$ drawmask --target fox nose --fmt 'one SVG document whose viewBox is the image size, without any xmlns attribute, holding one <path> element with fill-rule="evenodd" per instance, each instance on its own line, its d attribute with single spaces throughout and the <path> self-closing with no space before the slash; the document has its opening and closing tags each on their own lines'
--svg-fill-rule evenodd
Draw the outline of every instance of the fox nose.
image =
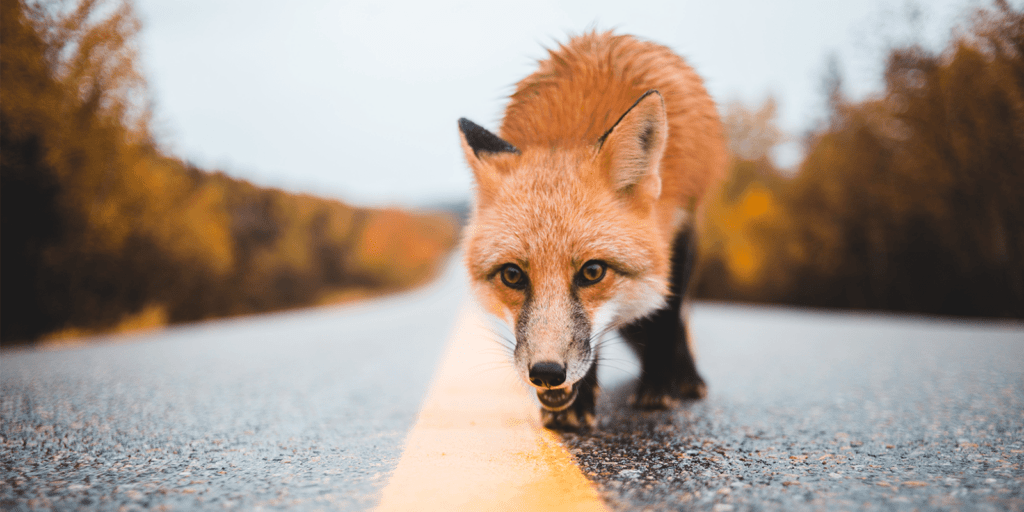
<svg viewBox="0 0 1024 512">
<path fill-rule="evenodd" d="M 541 362 L 535 364 L 530 368 L 529 375 L 530 382 L 536 386 L 549 388 L 561 385 L 565 380 L 565 368 L 560 364 L 552 362 Z"/>
</svg>

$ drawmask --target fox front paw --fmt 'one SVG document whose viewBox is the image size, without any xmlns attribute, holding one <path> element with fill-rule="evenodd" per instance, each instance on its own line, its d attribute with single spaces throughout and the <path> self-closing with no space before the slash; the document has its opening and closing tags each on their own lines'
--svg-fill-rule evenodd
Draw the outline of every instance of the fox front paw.
<svg viewBox="0 0 1024 512">
<path fill-rule="evenodd" d="M 681 399 L 701 399 L 707 396 L 707 387 L 702 378 L 698 378 L 672 386 L 668 389 L 641 384 L 633 400 L 634 407 L 641 409 L 655 410 L 668 409 L 678 405 Z"/>
<path fill-rule="evenodd" d="M 680 397 L 686 399 L 702 399 L 706 397 L 707 393 L 707 387 L 703 380 L 699 377 L 695 380 L 680 384 L 679 388 Z"/>
<path fill-rule="evenodd" d="M 634 408 L 649 410 L 659 410 L 672 408 L 679 403 L 679 399 L 667 392 L 643 387 L 637 391 L 633 401 Z"/>
<path fill-rule="evenodd" d="M 577 431 L 589 429 L 593 427 L 595 423 L 595 415 L 590 412 L 578 413 L 574 408 L 570 408 L 559 411 L 553 411 L 541 408 L 541 420 L 544 427 L 552 430 L 565 431 Z"/>
</svg>

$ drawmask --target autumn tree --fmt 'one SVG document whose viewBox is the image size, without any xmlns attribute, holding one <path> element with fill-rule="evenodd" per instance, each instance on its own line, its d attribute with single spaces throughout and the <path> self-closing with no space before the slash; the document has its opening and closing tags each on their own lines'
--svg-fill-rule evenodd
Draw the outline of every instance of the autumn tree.
<svg viewBox="0 0 1024 512">
<path fill-rule="evenodd" d="M 138 67 L 137 37 L 141 27 L 130 1 L 33 2 L 1 0 L 0 171 L 2 198 L 2 338 L 4 342 L 31 340 L 45 334 L 66 336 L 311 305 L 341 297 L 353 297 L 410 287 L 433 273 L 456 240 L 455 224 L 447 217 L 355 209 L 339 202 L 257 187 L 218 173 L 207 173 L 163 153 L 149 132 L 149 97 Z"/>
<path fill-rule="evenodd" d="M 704 296 L 819 306 L 885 309 L 956 315 L 1024 317 L 1024 147 L 1024 13 L 999 0 L 991 8 L 978 11 L 969 30 L 937 55 L 914 45 L 889 52 L 884 91 L 862 102 L 850 103 L 841 93 L 841 76 L 832 71 L 826 79 L 829 119 L 808 138 L 806 156 L 793 179 L 780 179 L 748 159 L 750 140 L 773 140 L 755 134 L 772 132 L 757 115 L 765 109 L 723 116 L 742 129 L 729 128 L 734 156 L 733 174 L 722 195 L 709 209 L 711 263 L 723 262 L 701 277 Z"/>
</svg>

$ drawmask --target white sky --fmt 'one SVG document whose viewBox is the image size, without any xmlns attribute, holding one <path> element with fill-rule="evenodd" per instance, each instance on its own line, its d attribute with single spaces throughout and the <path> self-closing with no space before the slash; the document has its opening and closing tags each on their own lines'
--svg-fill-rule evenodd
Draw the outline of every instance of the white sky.
<svg viewBox="0 0 1024 512">
<path fill-rule="evenodd" d="M 495 130 L 512 85 L 527 75 L 549 47 L 592 26 L 630 33 L 670 46 L 687 59 L 705 79 L 710 92 L 721 105 L 736 98 L 754 106 L 771 93 L 779 100 L 782 127 L 798 136 L 822 116 L 822 78 L 830 53 L 840 58 L 848 92 L 856 98 L 880 88 L 885 46 L 916 32 L 923 41 L 937 48 L 946 40 L 959 15 L 980 4 L 977 0 L 931 0 L 920 2 L 925 15 L 915 27 L 908 22 L 906 2 L 869 0 L 826 1 L 814 0 L 538 1 L 495 2 L 447 0 L 393 2 L 308 0 L 136 0 L 143 22 L 142 55 L 156 108 L 158 137 L 172 153 L 210 170 L 218 169 L 258 184 L 334 197 L 360 205 L 416 205 L 469 198 L 471 177 L 458 144 L 456 121 L 462 115 Z M 780 164 L 791 164 L 799 157 L 796 144 L 778 154 Z"/>
</svg>

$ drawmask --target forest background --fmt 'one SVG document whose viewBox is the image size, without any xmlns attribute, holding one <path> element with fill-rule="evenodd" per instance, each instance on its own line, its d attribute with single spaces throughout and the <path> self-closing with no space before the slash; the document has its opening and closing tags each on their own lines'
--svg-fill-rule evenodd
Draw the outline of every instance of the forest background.
<svg viewBox="0 0 1024 512">
<path fill-rule="evenodd" d="M 458 241 L 458 211 L 429 213 L 352 207 L 341 202 L 265 188 L 192 166 L 162 149 L 152 133 L 150 99 L 138 63 L 136 39 L 141 27 L 130 2 L 61 4 L 0 0 L 0 194 L 0 249 L 0 339 L 5 343 L 60 338 L 337 302 L 416 286 L 432 277 Z M 754 108 L 735 103 L 722 107 L 732 158 L 730 177 L 706 208 L 697 298 L 837 308 L 878 309 L 945 315 L 1024 318 L 1024 66 L 1024 12 L 998 0 L 983 10 L 938 54 L 914 45 L 891 50 L 885 72 L 885 90 L 861 102 L 846 100 L 838 71 L 826 76 L 827 120 L 802 138 L 807 156 L 793 174 L 776 169 L 768 155 L 788 137 L 776 126 L 773 101 Z"/>
<path fill-rule="evenodd" d="M 843 95 L 842 78 L 833 66 L 823 82 L 829 110 L 826 122 L 805 136 L 806 156 L 791 177 L 775 168 L 767 155 L 785 137 L 773 123 L 774 105 L 769 101 L 756 110 L 733 104 L 724 109 L 733 162 L 730 178 L 710 207 L 704 241 L 704 265 L 696 294 L 702 298 L 788 304 L 818 307 L 888 310 L 941 315 L 1024 318 L 1024 12 L 1000 0 L 975 12 L 968 26 L 960 28 L 944 50 L 936 54 L 916 45 L 891 49 L 885 66 L 885 89 L 862 102 L 849 102 Z"/>
<path fill-rule="evenodd" d="M 2 0 L 0 51 L 0 191 L 2 254 L 0 339 L 6 344 L 40 339 L 69 338 L 112 330 L 118 331 L 337 302 L 408 288 L 432 278 L 457 241 L 458 220 L 449 213 L 415 213 L 392 209 L 355 208 L 337 201 L 260 187 L 217 172 L 207 172 L 163 152 L 152 134 L 150 101 L 144 78 L 138 69 L 137 38 L 141 25 L 130 2 L 81 1 L 76 4 Z"/>
</svg>

